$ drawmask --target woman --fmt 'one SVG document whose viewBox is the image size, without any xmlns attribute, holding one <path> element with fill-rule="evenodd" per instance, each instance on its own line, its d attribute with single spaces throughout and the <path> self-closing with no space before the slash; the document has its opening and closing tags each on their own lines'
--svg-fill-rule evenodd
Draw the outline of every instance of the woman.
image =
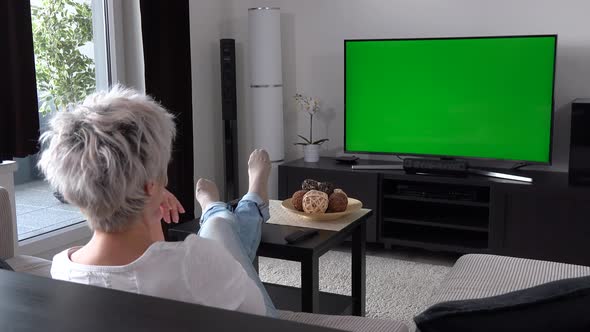
<svg viewBox="0 0 590 332">
<path fill-rule="evenodd" d="M 73 111 L 56 114 L 41 141 L 44 148 L 38 165 L 49 181 L 69 203 L 79 207 L 86 217 L 94 235 L 88 244 L 63 251 L 54 257 L 51 273 L 53 278 L 87 284 L 263 315 L 275 316 L 276 312 L 251 263 L 260 240 L 261 223 L 268 219 L 267 185 L 270 168 L 268 154 L 262 150 L 255 150 L 250 157 L 249 164 L 250 188 L 235 210 L 230 212 L 220 200 L 218 190 L 212 182 L 202 179 L 197 182 L 196 197 L 204 211 L 199 236 L 192 235 L 182 242 L 162 242 L 161 217 L 178 219 L 162 207 L 177 203 L 171 194 L 166 191 L 167 171 L 175 129 L 172 115 L 149 97 L 132 90 L 116 87 L 108 92 L 101 92 L 90 96 Z"/>
</svg>

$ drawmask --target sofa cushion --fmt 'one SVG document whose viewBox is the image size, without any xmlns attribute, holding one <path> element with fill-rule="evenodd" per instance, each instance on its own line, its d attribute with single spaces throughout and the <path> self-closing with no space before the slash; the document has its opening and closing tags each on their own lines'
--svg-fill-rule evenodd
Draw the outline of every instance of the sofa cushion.
<svg viewBox="0 0 590 332">
<path fill-rule="evenodd" d="M 590 331 L 590 316 L 587 311 L 590 306 L 590 276 L 578 278 L 559 280 L 530 288 L 492 297 L 476 299 L 446 302 L 435 304 L 414 319 L 421 332 L 449 331 L 459 332 L 464 331 L 534 331 L 539 332 L 548 331 Z"/>
<path fill-rule="evenodd" d="M 0 259 L 0 270 L 6 270 L 13 271 L 12 267 L 5 262 L 4 260 Z"/>
<path fill-rule="evenodd" d="M 499 295 L 522 289 L 528 288 L 560 279 L 575 278 L 590 275 L 590 267 L 520 258 L 502 256 L 478 254 L 471 254 L 460 257 L 443 281 L 437 291 L 430 299 L 430 304 L 435 304 L 441 302 L 488 297 Z"/>
<path fill-rule="evenodd" d="M 39 276 L 51 278 L 50 270 L 52 262 L 44 259 L 32 256 L 17 255 L 17 256 L 7 259 L 7 263 L 12 267 L 14 271 L 18 272 L 22 272 Z"/>
<path fill-rule="evenodd" d="M 279 318 L 287 320 L 295 321 L 306 324 L 326 327 L 345 331 L 364 332 L 368 331 L 375 332 L 408 332 L 408 327 L 402 323 L 394 320 L 387 320 L 353 316 L 339 316 L 316 314 L 285 311 L 279 311 Z"/>
</svg>

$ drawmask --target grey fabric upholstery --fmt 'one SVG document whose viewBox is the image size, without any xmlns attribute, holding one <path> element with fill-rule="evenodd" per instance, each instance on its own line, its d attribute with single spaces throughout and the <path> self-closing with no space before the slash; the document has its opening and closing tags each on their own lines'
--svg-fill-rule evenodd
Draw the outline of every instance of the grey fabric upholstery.
<svg viewBox="0 0 590 332">
<path fill-rule="evenodd" d="M 12 210 L 8 192 L 5 188 L 0 187 L 0 258 L 4 259 L 15 271 L 27 273 L 45 277 L 50 277 L 51 261 L 31 256 L 14 255 L 14 245 L 15 241 L 13 233 Z"/>
<path fill-rule="evenodd" d="M 4 188 L 0 186 L 0 258 L 5 259 L 10 258 L 14 256 L 14 245 L 13 232 L 12 213 L 12 209 L 8 191 Z"/>
<path fill-rule="evenodd" d="M 460 258 L 445 278 L 436 292 L 431 299 L 431 304 L 448 301 L 482 298 L 499 295 L 535 286 L 552 281 L 568 278 L 582 277 L 590 275 L 590 267 L 536 260 L 501 256 L 477 254 L 468 254 Z"/>
<path fill-rule="evenodd" d="M 294 321 L 306 324 L 327 327 L 344 331 L 363 332 L 367 331 L 376 332 L 409 332 L 408 327 L 403 323 L 393 320 L 386 320 L 352 316 L 337 316 L 305 313 L 285 311 L 279 311 L 279 318 L 282 319 Z"/>
<path fill-rule="evenodd" d="M 12 267 L 2 259 L 0 257 L 0 270 L 4 270 L 13 271 Z"/>
<path fill-rule="evenodd" d="M 14 271 L 26 273 L 44 277 L 51 278 L 50 269 L 51 269 L 52 261 L 32 256 L 18 255 L 5 261 L 12 267 Z"/>
</svg>

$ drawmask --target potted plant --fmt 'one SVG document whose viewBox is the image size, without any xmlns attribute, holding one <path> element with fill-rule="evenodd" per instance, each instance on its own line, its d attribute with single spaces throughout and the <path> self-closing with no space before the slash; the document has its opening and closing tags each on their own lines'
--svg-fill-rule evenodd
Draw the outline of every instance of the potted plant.
<svg viewBox="0 0 590 332">
<path fill-rule="evenodd" d="M 318 99 L 311 97 L 307 97 L 297 93 L 294 97 L 298 110 L 299 110 L 308 114 L 310 119 L 310 123 L 309 138 L 302 135 L 297 136 L 301 138 L 302 142 L 293 143 L 296 145 L 302 145 L 304 150 L 304 162 L 319 162 L 319 151 L 321 145 L 330 140 L 326 138 L 313 141 L 313 115 L 319 111 L 319 103 Z"/>
<path fill-rule="evenodd" d="M 95 66 L 94 60 L 83 52 L 93 41 L 92 11 L 88 1 L 72 0 L 42 0 L 31 7 L 37 87 L 39 99 L 39 111 L 40 131 L 45 131 L 51 112 L 66 111 L 69 106 L 82 100 L 96 89 Z M 58 192 L 54 192 L 54 196 L 63 203 L 65 203 L 62 195 Z"/>
</svg>

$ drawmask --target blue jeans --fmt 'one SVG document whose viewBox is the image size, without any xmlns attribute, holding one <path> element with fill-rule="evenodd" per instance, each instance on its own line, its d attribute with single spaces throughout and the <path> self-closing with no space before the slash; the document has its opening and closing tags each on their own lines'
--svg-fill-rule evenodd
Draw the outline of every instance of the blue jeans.
<svg viewBox="0 0 590 332">
<path fill-rule="evenodd" d="M 262 199 L 257 194 L 249 193 L 242 197 L 242 198 L 233 212 L 226 203 L 220 202 L 212 203 L 202 215 L 200 223 L 201 227 L 199 232 L 199 236 L 217 241 L 223 245 L 242 266 L 248 275 L 255 283 L 261 291 L 267 310 L 267 316 L 278 317 L 278 313 L 260 279 L 252 263 L 255 257 L 261 237 L 261 233 L 262 223 L 267 221 L 270 216 L 268 204 L 263 203 Z M 215 221 L 209 222 L 214 217 Z"/>
</svg>

